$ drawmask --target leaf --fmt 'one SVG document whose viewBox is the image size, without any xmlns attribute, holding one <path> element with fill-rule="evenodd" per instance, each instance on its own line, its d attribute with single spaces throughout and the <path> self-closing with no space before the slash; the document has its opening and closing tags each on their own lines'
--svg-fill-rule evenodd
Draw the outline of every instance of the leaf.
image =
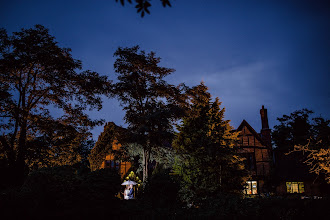
<svg viewBox="0 0 330 220">
<path fill-rule="evenodd" d="M 166 7 L 167 4 L 170 8 L 171 6 L 170 1 L 168 0 L 161 0 L 162 2 L 163 7 Z"/>
<path fill-rule="evenodd" d="M 145 10 L 149 15 L 150 13 L 150 12 L 146 7 Z"/>
</svg>

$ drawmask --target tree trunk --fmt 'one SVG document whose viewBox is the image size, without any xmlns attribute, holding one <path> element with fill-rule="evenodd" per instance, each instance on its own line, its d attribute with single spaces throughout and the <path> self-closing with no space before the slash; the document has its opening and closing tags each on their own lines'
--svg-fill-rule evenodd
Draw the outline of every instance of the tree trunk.
<svg viewBox="0 0 330 220">
<path fill-rule="evenodd" d="M 146 149 L 144 149 L 143 154 L 143 182 L 147 182 L 146 181 L 148 177 L 148 172 L 149 172 L 148 168 L 150 156 L 150 152 Z"/>
<path fill-rule="evenodd" d="M 26 145 L 27 121 L 25 118 L 22 123 L 18 141 L 18 145 L 17 149 L 16 160 L 13 168 L 14 172 L 13 174 L 15 183 L 15 185 L 21 185 L 23 184 L 26 173 L 26 165 L 25 161 L 26 153 Z"/>
<path fill-rule="evenodd" d="M 222 168 L 220 164 L 220 180 L 219 178 L 220 184 L 219 182 L 220 185 L 220 189 L 222 185 Z"/>
</svg>

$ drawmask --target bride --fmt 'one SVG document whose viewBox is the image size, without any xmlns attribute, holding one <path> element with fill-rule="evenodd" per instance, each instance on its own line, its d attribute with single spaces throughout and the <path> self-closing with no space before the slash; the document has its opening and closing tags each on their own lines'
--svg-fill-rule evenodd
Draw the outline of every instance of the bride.
<svg viewBox="0 0 330 220">
<path fill-rule="evenodd" d="M 124 191 L 124 199 L 127 200 L 129 199 L 129 196 L 130 190 L 128 185 L 126 185 L 126 187 Z"/>
</svg>

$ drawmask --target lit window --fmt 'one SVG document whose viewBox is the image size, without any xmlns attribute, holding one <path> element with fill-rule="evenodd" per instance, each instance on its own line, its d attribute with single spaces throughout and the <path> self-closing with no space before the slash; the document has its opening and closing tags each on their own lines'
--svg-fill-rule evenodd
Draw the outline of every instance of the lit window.
<svg viewBox="0 0 330 220">
<path fill-rule="evenodd" d="M 287 192 L 288 193 L 304 193 L 304 183 L 302 182 L 286 182 Z"/>
<path fill-rule="evenodd" d="M 257 181 L 247 181 L 245 187 L 245 194 L 257 194 Z"/>
</svg>

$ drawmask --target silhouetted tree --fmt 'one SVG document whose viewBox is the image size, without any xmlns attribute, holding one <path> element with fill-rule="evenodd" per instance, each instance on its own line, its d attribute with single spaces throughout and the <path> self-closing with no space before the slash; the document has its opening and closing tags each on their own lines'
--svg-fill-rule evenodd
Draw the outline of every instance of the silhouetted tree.
<svg viewBox="0 0 330 220">
<path fill-rule="evenodd" d="M 125 120 L 127 124 L 131 139 L 130 143 L 136 143 L 143 147 L 143 182 L 148 178 L 148 166 L 150 159 L 150 154 L 160 147 L 163 147 L 170 143 L 173 135 L 173 128 L 172 123 L 179 115 L 181 109 L 178 104 L 178 100 L 183 100 L 180 89 L 168 84 L 163 78 L 175 71 L 168 68 L 158 66 L 160 58 L 155 56 L 154 51 L 147 54 L 143 51 L 139 51 L 139 45 L 131 48 L 118 48 L 114 55 L 117 58 L 113 67 L 118 75 L 118 82 L 114 84 L 113 91 L 117 96 L 121 103 L 125 112 Z"/>
<path fill-rule="evenodd" d="M 1 134 L 0 138 L 2 158 L 6 163 L 16 183 L 22 183 L 23 178 L 27 171 L 28 159 L 37 157 L 48 160 L 62 160 L 62 165 L 72 160 L 69 155 L 80 145 L 81 141 L 85 140 L 89 137 L 88 129 L 102 122 L 98 120 L 91 120 L 84 111 L 88 109 L 98 109 L 102 108 L 100 95 L 108 91 L 109 83 L 106 76 L 101 76 L 97 73 L 91 71 L 77 72 L 81 67 L 81 61 L 72 58 L 70 49 L 59 47 L 53 36 L 49 34 L 48 29 L 40 25 L 36 25 L 33 29 L 23 29 L 19 32 L 15 32 L 9 37 L 4 29 L 0 30 L 0 91 L 1 101 L 0 112 L 0 122 Z M 49 111 L 54 108 L 60 110 L 56 119 Z M 62 155 L 64 149 L 70 154 Z"/>
<path fill-rule="evenodd" d="M 141 17 L 144 17 L 145 13 L 151 14 L 150 13 L 149 9 L 152 5 L 150 0 L 135 0 L 136 3 L 135 8 L 137 9 L 137 13 L 141 13 Z M 171 6 L 170 0 L 160 0 L 162 4 L 163 7 L 169 6 L 170 8 Z M 120 1 L 120 2 L 124 7 L 125 1 L 125 0 L 121 0 Z M 126 1 L 132 4 L 132 0 L 126 0 Z M 118 0 L 115 1 L 118 2 Z"/>
<path fill-rule="evenodd" d="M 325 145 L 321 148 L 317 147 L 315 150 L 315 146 L 311 145 L 310 141 L 309 143 L 303 146 L 299 145 L 294 147 L 294 150 L 289 153 L 297 152 L 301 152 L 308 155 L 304 161 L 309 167 L 309 171 L 310 173 L 314 173 L 319 176 L 319 175 L 324 174 L 325 179 L 329 185 L 330 183 L 330 147 L 329 145 Z"/>
<path fill-rule="evenodd" d="M 283 115 L 283 117 L 277 119 L 281 124 L 274 126 L 272 137 L 274 143 L 276 147 L 274 150 L 276 156 L 274 161 L 277 161 L 277 168 L 283 177 L 283 173 L 289 173 L 290 176 L 297 175 L 301 177 L 310 176 L 309 172 L 318 175 L 325 174 L 325 179 L 330 182 L 330 153 L 329 149 L 330 145 L 330 120 L 327 120 L 321 117 L 317 117 L 310 120 L 310 116 L 313 112 L 307 109 L 303 109 L 294 112 L 289 115 Z"/>
<path fill-rule="evenodd" d="M 191 106 L 190 106 L 187 116 L 184 117 L 182 123 L 178 128 L 179 132 L 174 140 L 173 145 L 178 154 L 174 168 L 174 172 L 181 177 L 181 188 L 180 193 L 183 200 L 187 202 L 199 205 L 208 199 L 215 197 L 218 193 L 241 192 L 245 183 L 245 178 L 246 173 L 244 169 L 243 159 L 237 154 L 234 148 L 238 133 L 233 131 L 233 129 L 230 125 L 228 120 L 224 120 L 224 115 L 225 109 L 220 107 L 220 103 L 218 98 L 212 103 L 211 96 L 206 86 L 202 83 L 192 88 L 188 93 Z"/>
<path fill-rule="evenodd" d="M 272 134 L 272 139 L 277 149 L 285 150 L 287 152 L 294 149 L 292 148 L 296 145 L 303 145 L 307 144 L 309 138 L 312 136 L 311 123 L 309 119 L 310 116 L 313 112 L 307 109 L 302 109 L 294 112 L 289 115 L 285 115 L 281 118 L 276 118 L 280 123 L 279 125 L 275 125 Z"/>
<path fill-rule="evenodd" d="M 301 143 L 294 144 L 293 150 L 290 151 L 289 154 L 296 153 L 298 152 L 301 157 L 304 158 L 300 161 L 308 165 L 309 171 L 311 173 L 313 173 L 319 176 L 324 175 L 326 181 L 330 184 L 330 120 L 327 120 L 321 117 L 317 117 L 312 119 L 308 126 L 305 126 L 310 128 L 308 131 L 309 137 Z"/>
</svg>

